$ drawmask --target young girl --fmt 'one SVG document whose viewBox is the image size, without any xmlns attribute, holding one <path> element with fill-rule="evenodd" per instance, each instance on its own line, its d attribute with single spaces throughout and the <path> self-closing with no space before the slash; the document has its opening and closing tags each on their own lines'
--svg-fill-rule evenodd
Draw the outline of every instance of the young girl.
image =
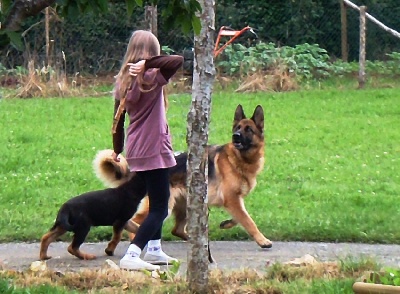
<svg viewBox="0 0 400 294">
<path fill-rule="evenodd" d="M 171 139 L 166 117 L 166 103 L 163 93 L 163 87 L 183 64 L 183 57 L 175 55 L 167 56 L 160 56 L 160 45 L 156 37 L 149 31 L 138 30 L 132 34 L 119 72 L 116 78 L 114 115 L 116 114 L 120 103 L 124 101 L 124 109 L 114 129 L 113 136 L 113 159 L 119 162 L 118 155 L 123 151 L 124 143 L 124 128 L 125 112 L 129 117 L 129 126 L 126 133 L 126 158 L 131 171 L 145 183 L 149 199 L 149 213 L 131 243 L 125 255 L 120 261 L 120 268 L 135 270 L 143 269 L 154 270 L 159 269 L 159 265 L 168 264 L 175 260 L 163 252 L 161 248 L 161 242 L 162 224 L 168 213 L 168 201 L 170 195 L 168 169 L 176 164 L 171 144 Z M 140 255 L 147 243 L 147 251 L 142 261 Z"/>
</svg>

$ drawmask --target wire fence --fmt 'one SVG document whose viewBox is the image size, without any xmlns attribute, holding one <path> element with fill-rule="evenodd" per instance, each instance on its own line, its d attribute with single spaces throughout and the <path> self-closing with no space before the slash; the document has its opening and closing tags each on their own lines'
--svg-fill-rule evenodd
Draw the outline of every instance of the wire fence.
<svg viewBox="0 0 400 294">
<path fill-rule="evenodd" d="M 133 15 L 127 17 L 125 3 L 115 3 L 110 8 L 109 13 L 100 16 L 90 13 L 79 16 L 75 19 L 62 19 L 52 9 L 50 13 L 48 34 L 45 29 L 45 15 L 41 14 L 28 23 L 24 34 L 25 50 L 19 51 L 11 46 L 1 51 L 0 63 L 4 67 L 10 69 L 19 67 L 28 68 L 28 61 L 34 61 L 37 68 L 50 63 L 54 67 L 62 68 L 69 74 L 109 75 L 117 72 L 131 34 L 135 29 L 144 29 L 148 27 L 144 17 L 144 9 L 136 9 Z M 341 58 L 341 21 L 340 8 L 337 1 L 331 1 L 332 6 L 314 10 L 313 14 L 307 14 L 303 11 L 285 8 L 285 10 L 271 9 L 261 4 L 257 7 L 248 7 L 247 11 L 236 6 L 218 6 L 216 21 L 216 34 L 220 26 L 231 25 L 233 29 L 239 30 L 247 25 L 251 26 L 255 29 L 258 39 L 252 33 L 246 33 L 235 41 L 245 45 L 260 41 L 274 43 L 278 46 L 283 45 L 293 46 L 304 43 L 317 44 L 327 50 L 332 59 Z M 367 60 L 384 60 L 388 52 L 400 51 L 400 40 L 385 32 L 369 21 L 367 27 Z M 162 46 L 167 46 L 175 52 L 179 54 L 193 46 L 193 37 L 183 35 L 179 29 L 167 30 L 159 17 L 158 36 Z M 350 61 L 358 59 L 359 41 L 359 16 L 357 12 L 347 8 L 348 28 L 347 34 L 348 40 L 347 48 Z M 400 29 L 400 22 L 398 16 L 400 12 L 400 7 L 376 6 L 368 6 L 368 12 L 385 23 L 389 27 Z M 252 11 L 252 18 L 249 20 L 249 11 Z M 46 33 L 50 41 L 46 43 Z"/>
</svg>

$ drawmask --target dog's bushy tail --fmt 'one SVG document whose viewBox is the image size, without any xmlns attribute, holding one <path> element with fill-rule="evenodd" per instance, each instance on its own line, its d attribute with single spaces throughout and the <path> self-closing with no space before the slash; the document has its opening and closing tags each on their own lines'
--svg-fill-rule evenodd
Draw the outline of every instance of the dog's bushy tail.
<svg viewBox="0 0 400 294">
<path fill-rule="evenodd" d="M 108 187 L 116 187 L 120 185 L 129 180 L 130 173 L 127 161 L 121 154 L 119 157 L 121 162 L 115 162 L 112 157 L 113 150 L 109 149 L 105 149 L 107 150 L 102 150 L 97 153 L 95 158 L 93 162 L 93 166 L 96 176 Z"/>
</svg>

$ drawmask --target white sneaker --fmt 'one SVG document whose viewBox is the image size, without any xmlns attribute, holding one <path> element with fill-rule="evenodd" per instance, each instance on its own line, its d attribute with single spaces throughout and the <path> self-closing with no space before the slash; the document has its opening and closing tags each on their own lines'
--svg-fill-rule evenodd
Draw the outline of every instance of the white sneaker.
<svg viewBox="0 0 400 294">
<path fill-rule="evenodd" d="M 162 251 L 158 252 L 156 253 L 158 254 L 154 254 L 147 252 L 146 253 L 144 256 L 143 260 L 153 265 L 169 265 L 173 263 L 173 262 L 177 262 L 179 261 L 175 258 L 169 256 L 165 253 Z"/>
<path fill-rule="evenodd" d="M 131 255 L 127 254 L 120 260 L 120 267 L 121 269 L 134 270 L 147 270 L 151 271 L 158 270 L 161 268 L 157 265 L 154 265 L 150 263 L 144 261 L 137 256 L 133 257 Z"/>
</svg>

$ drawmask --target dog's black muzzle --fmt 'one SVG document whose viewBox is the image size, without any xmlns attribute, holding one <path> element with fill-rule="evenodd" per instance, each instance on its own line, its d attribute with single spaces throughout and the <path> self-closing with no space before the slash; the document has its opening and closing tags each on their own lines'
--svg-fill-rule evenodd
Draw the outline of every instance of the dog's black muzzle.
<svg viewBox="0 0 400 294">
<path fill-rule="evenodd" d="M 244 142 L 242 134 L 239 132 L 234 132 L 232 136 L 232 142 L 235 148 L 239 150 L 245 149 L 244 148 Z"/>
</svg>

